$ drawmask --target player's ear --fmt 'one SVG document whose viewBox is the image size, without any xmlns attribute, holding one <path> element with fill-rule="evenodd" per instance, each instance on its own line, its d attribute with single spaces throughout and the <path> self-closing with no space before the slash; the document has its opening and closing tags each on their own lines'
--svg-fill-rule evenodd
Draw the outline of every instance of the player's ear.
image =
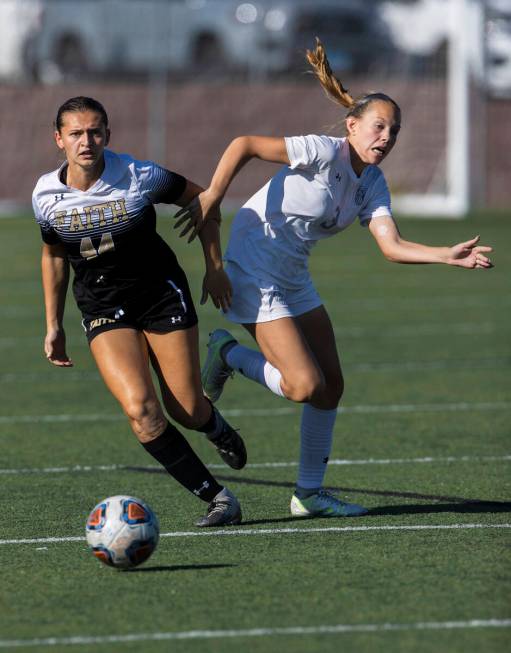
<svg viewBox="0 0 511 653">
<path fill-rule="evenodd" d="M 109 128 L 107 128 L 106 131 L 105 146 L 107 146 L 109 144 L 110 138 L 111 133 Z"/>
<path fill-rule="evenodd" d="M 348 134 L 352 134 L 355 132 L 357 123 L 358 122 L 356 117 L 352 116 L 348 116 L 346 119 L 346 127 Z"/>
<path fill-rule="evenodd" d="M 64 149 L 64 144 L 60 133 L 57 129 L 54 133 L 54 138 L 57 145 L 59 149 Z"/>
</svg>

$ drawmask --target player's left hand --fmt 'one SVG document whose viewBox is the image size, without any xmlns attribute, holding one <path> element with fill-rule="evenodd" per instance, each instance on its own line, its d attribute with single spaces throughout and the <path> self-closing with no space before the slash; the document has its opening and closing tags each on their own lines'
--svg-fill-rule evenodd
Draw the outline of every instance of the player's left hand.
<svg viewBox="0 0 511 653">
<path fill-rule="evenodd" d="M 174 216 L 175 220 L 174 229 L 177 229 L 183 225 L 185 226 L 179 234 L 179 237 L 184 237 L 191 230 L 193 231 L 188 238 L 188 243 L 190 243 L 197 235 L 203 225 L 204 219 L 202 208 L 200 201 L 199 196 L 195 196 L 189 204 L 179 210 Z"/>
<path fill-rule="evenodd" d="M 183 237 L 191 231 L 187 241 L 189 243 L 193 241 L 201 230 L 207 220 L 214 220 L 220 223 L 221 221 L 220 212 L 218 203 L 207 189 L 198 195 L 187 205 L 178 211 L 174 217 L 176 221 L 173 229 L 177 229 L 184 224 L 184 229 L 180 232 L 179 237 Z"/>
<path fill-rule="evenodd" d="M 494 250 L 488 246 L 477 245 L 481 236 L 476 236 L 470 240 L 453 246 L 450 249 L 449 264 L 471 269 L 480 268 L 492 268 L 493 264 L 486 254 Z"/>
<path fill-rule="evenodd" d="M 209 295 L 216 308 L 221 308 L 223 312 L 227 311 L 231 304 L 232 298 L 232 287 L 228 276 L 222 268 L 206 273 L 203 280 L 202 293 L 200 304 L 202 305 L 206 303 Z"/>
</svg>

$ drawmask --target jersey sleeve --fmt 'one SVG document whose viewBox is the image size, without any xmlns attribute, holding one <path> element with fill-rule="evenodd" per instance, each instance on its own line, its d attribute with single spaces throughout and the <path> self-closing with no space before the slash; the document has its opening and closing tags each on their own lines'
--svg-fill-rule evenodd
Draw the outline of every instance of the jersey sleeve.
<svg viewBox="0 0 511 653">
<path fill-rule="evenodd" d="M 336 146 L 332 140 L 328 136 L 308 135 L 306 136 L 285 137 L 285 142 L 291 169 L 311 170 L 313 172 L 318 172 L 327 168 L 331 165 L 336 156 Z"/>
<path fill-rule="evenodd" d="M 174 204 L 184 192 L 186 185 L 186 179 L 179 174 L 166 169 L 151 161 L 136 161 L 135 166 L 135 171 L 138 187 L 141 195 L 153 204 L 160 203 Z"/>
<path fill-rule="evenodd" d="M 367 201 L 362 207 L 359 213 L 359 221 L 362 226 L 367 226 L 372 218 L 384 216 L 392 216 L 390 192 L 383 174 L 380 174 L 376 180 L 372 188 L 372 192 L 368 195 Z"/>
<path fill-rule="evenodd" d="M 35 191 L 32 197 L 32 204 L 35 218 L 40 228 L 41 233 L 41 237 L 44 243 L 51 245 L 59 243 L 60 240 L 56 232 L 55 232 L 48 219 L 45 218 L 40 209 L 36 197 Z"/>
</svg>

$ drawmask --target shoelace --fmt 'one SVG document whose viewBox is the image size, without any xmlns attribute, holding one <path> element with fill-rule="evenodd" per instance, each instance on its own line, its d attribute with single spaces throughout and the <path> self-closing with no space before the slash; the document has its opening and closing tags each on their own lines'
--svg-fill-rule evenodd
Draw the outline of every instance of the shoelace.
<svg viewBox="0 0 511 653">
<path fill-rule="evenodd" d="M 240 429 L 231 429 L 226 428 L 214 439 L 214 443 L 215 443 L 217 447 L 222 447 L 230 445 L 232 442 L 233 435 L 237 435 L 239 430 Z"/>
<path fill-rule="evenodd" d="M 318 493 L 318 497 L 328 503 L 332 505 L 336 505 L 339 503 L 343 503 L 338 499 L 334 496 L 328 492 L 324 490 L 320 490 Z"/>
<path fill-rule="evenodd" d="M 234 376 L 234 370 L 230 369 L 232 370 L 222 370 L 218 372 L 218 377 L 222 380 L 226 380 L 229 378 L 233 378 Z"/>
<path fill-rule="evenodd" d="M 226 508 L 226 509 L 230 509 L 231 505 L 229 501 L 224 499 L 221 499 L 212 501 L 208 506 L 208 516 L 211 516 L 214 512 L 221 511 Z"/>
</svg>

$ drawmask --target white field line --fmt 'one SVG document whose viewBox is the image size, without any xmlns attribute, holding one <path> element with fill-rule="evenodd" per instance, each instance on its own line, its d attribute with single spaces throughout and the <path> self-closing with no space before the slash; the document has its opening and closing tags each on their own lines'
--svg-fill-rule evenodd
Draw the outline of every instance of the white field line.
<svg viewBox="0 0 511 653">
<path fill-rule="evenodd" d="M 505 354 L 498 358 L 490 358 L 455 360 L 406 361 L 389 362 L 345 363 L 342 367 L 348 372 L 353 373 L 358 372 L 367 373 L 394 371 L 413 372 L 431 370 L 443 370 L 447 369 L 460 371 L 466 369 L 487 369 L 511 367 L 511 357 Z M 37 372 L 16 372 L 0 374 L 0 383 L 52 381 L 57 381 L 54 370 Z M 65 369 L 63 379 L 67 382 L 77 382 L 89 381 L 103 382 L 97 370 L 73 370 Z"/>
<path fill-rule="evenodd" d="M 472 412 L 506 410 L 511 409 L 511 402 L 500 401 L 498 402 L 468 402 L 424 404 L 357 405 L 338 408 L 338 413 L 347 414 L 402 413 L 427 412 Z M 64 414 L 42 415 L 22 415 L 0 416 L 0 424 L 27 423 L 90 422 L 105 421 L 117 421 L 126 419 L 122 413 L 91 414 Z M 299 406 L 291 405 L 280 409 L 268 408 L 251 408 L 229 409 L 222 410 L 223 415 L 229 417 L 258 416 L 270 416 L 274 417 L 294 414 L 300 410 Z"/>
<path fill-rule="evenodd" d="M 511 529 L 511 523 L 494 524 L 472 523 L 460 523 L 456 524 L 434 525 L 406 525 L 360 526 L 303 528 L 245 529 L 208 529 L 193 531 L 183 531 L 160 533 L 160 538 L 174 538 L 238 536 L 285 535 L 326 533 L 331 534 L 341 534 L 357 532 L 423 531 L 454 530 Z M 82 536 L 65 536 L 61 537 L 28 538 L 0 540 L 0 545 L 39 544 L 48 544 L 78 542 L 85 542 L 86 538 Z"/>
<path fill-rule="evenodd" d="M 436 457 L 421 457 L 405 459 L 329 459 L 328 466 L 334 466 L 378 465 L 425 464 L 476 463 L 481 462 L 511 462 L 511 455 L 503 455 L 499 456 L 458 456 Z M 83 473 L 94 472 L 131 471 L 135 465 L 119 464 L 112 464 L 108 465 L 80 465 L 39 468 L 0 468 L 0 475 L 50 474 L 85 472 Z M 298 461 L 284 461 L 278 462 L 248 463 L 244 468 L 245 470 L 252 469 L 293 468 L 298 466 Z M 136 465 L 137 469 L 149 471 L 162 470 L 161 466 L 142 466 Z M 207 464 L 210 469 L 230 470 L 226 464 Z"/>
<path fill-rule="evenodd" d="M 367 624 L 348 624 L 284 627 L 262 627 L 250 629 L 228 630 L 201 630 L 147 633 L 135 633 L 124 635 L 57 637 L 33 639 L 0 640 L 0 648 L 41 647 L 104 644 L 116 644 L 151 641 L 188 640 L 200 640 L 257 637 L 292 636 L 338 635 L 354 633 L 382 633 L 398 631 L 427 631 L 490 628 L 509 628 L 511 624 L 511 619 L 473 619 L 464 621 L 424 622 Z"/>
</svg>

